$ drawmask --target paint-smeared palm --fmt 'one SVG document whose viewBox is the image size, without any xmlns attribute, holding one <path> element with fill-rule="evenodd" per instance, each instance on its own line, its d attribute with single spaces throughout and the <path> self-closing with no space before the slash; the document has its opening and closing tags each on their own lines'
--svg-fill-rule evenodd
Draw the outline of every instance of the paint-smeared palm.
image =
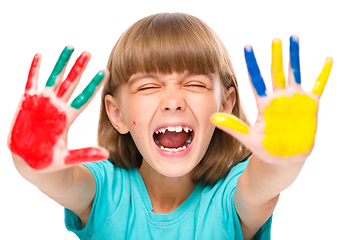
<svg viewBox="0 0 342 240">
<path fill-rule="evenodd" d="M 84 162 L 106 159 L 109 155 L 106 149 L 93 147 L 74 150 L 68 150 L 67 145 L 67 133 L 70 126 L 75 119 L 89 103 L 97 90 L 98 90 L 106 75 L 105 71 L 100 71 L 89 84 L 85 89 L 70 105 L 67 103 L 81 76 L 90 58 L 90 54 L 86 52 L 82 53 L 74 65 L 65 81 L 61 82 L 66 65 L 73 51 L 73 47 L 66 47 L 61 54 L 47 82 L 46 86 L 42 92 L 37 91 L 38 72 L 41 58 L 41 54 L 36 54 L 32 62 L 24 94 L 18 107 L 8 139 L 8 145 L 13 154 L 17 155 L 26 161 L 29 166 L 36 170 L 53 171 L 64 168 L 68 166 Z"/>
<path fill-rule="evenodd" d="M 246 46 L 245 51 L 246 62 L 250 78 L 254 91 L 258 109 L 258 114 L 256 122 L 253 127 L 248 127 L 238 119 L 234 118 L 230 115 L 219 113 L 215 114 L 212 119 L 215 124 L 220 128 L 235 137 L 261 159 L 270 162 L 286 157 L 290 157 L 296 159 L 304 159 L 311 153 L 314 143 L 317 124 L 317 112 L 320 96 L 321 96 L 332 66 L 332 59 L 327 57 L 324 67 L 311 92 L 307 93 L 301 87 L 298 38 L 293 35 L 290 39 L 290 64 L 288 86 L 285 88 L 285 78 L 283 70 L 281 43 L 280 39 L 275 39 L 272 44 L 272 66 L 273 92 L 268 92 L 262 78 L 254 55 L 253 50 L 250 46 Z"/>
</svg>

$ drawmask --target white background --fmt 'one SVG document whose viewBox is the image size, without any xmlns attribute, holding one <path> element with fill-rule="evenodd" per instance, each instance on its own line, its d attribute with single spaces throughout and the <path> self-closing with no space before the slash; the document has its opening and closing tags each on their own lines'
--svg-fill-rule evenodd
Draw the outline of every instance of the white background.
<svg viewBox="0 0 342 240">
<path fill-rule="evenodd" d="M 0 39 L 1 127 L 0 150 L 2 155 L 0 181 L 0 202 L 2 223 L 0 229 L 1 239 L 77 239 L 76 235 L 65 230 L 63 208 L 47 197 L 19 175 L 14 166 L 6 142 L 11 121 L 19 99 L 23 92 L 32 58 L 37 51 L 43 54 L 39 85 L 40 89 L 44 86 L 62 49 L 68 44 L 72 45 L 76 48 L 70 62 L 74 62 L 82 51 L 87 50 L 92 53 L 92 58 L 75 93 L 79 94 L 99 69 L 105 68 L 107 60 L 113 46 L 125 29 L 138 20 L 148 15 L 160 12 L 185 12 L 201 18 L 211 26 L 222 39 L 229 51 L 237 74 L 243 103 L 251 121 L 255 122 L 256 112 L 255 103 L 248 79 L 244 59 L 243 48 L 247 43 L 252 45 L 267 86 L 270 90 L 271 40 L 276 37 L 283 39 L 284 70 L 288 68 L 288 40 L 291 34 L 296 34 L 300 37 L 301 65 L 303 88 L 310 91 L 324 63 L 326 56 L 332 56 L 334 60 L 333 68 L 320 105 L 318 129 L 315 148 L 294 184 L 283 192 L 274 214 L 272 233 L 273 239 L 342 239 L 340 232 L 342 211 L 341 175 L 342 159 L 340 154 L 342 130 L 341 125 L 342 54 L 341 45 L 342 17 L 339 0 L 333 1 L 218 1 L 212 0 L 198 1 L 122 1 L 78 1 L 66 0 L 52 1 L 23 0 L 19 1 L 0 1 Z M 75 122 L 70 131 L 69 140 L 69 148 L 75 148 L 96 145 L 96 134 L 100 100 L 98 95 L 94 100 Z"/>
</svg>

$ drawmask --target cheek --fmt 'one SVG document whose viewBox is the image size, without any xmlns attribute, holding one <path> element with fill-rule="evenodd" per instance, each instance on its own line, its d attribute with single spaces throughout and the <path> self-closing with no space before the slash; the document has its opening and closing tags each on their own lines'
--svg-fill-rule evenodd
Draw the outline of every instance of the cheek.
<svg viewBox="0 0 342 240">
<path fill-rule="evenodd" d="M 187 98 L 187 102 L 192 111 L 199 117 L 202 116 L 207 120 L 209 121 L 210 116 L 215 113 L 219 111 L 220 106 L 218 103 L 215 95 L 211 93 L 206 96 L 200 95 L 202 96 L 188 96 Z"/>
<path fill-rule="evenodd" d="M 153 116 L 155 111 L 152 110 L 152 106 L 150 105 L 137 105 L 135 106 L 129 107 L 129 111 L 128 109 L 125 119 L 125 122 L 129 128 L 135 128 L 139 127 L 140 128 L 144 128 L 148 127 Z"/>
<path fill-rule="evenodd" d="M 123 114 L 123 118 L 125 123 L 129 129 L 134 140 L 137 142 L 138 138 L 141 139 L 144 137 L 142 133 L 147 132 L 150 126 L 151 120 L 155 112 L 157 100 L 151 101 L 147 99 L 138 98 L 134 98 L 125 102 L 124 109 L 125 107 L 125 113 Z"/>
</svg>

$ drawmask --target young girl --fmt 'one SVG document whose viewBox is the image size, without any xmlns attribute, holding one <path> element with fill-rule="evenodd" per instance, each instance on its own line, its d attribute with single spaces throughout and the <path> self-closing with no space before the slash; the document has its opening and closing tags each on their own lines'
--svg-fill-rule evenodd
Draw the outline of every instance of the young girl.
<svg viewBox="0 0 342 240">
<path fill-rule="evenodd" d="M 239 96 L 237 80 L 226 48 L 212 29 L 199 19 L 189 15 L 177 13 L 172 14 L 164 13 L 150 16 L 138 21 L 125 31 L 114 47 L 108 62 L 107 70 L 101 70 L 78 97 L 67 103 L 79 80 L 90 58 L 90 53 L 84 52 L 77 60 L 66 79 L 62 81 L 66 65 L 73 51 L 69 45 L 64 49 L 42 92 L 37 92 L 37 81 L 41 55 L 37 54 L 33 59 L 24 95 L 21 100 L 10 131 L 8 143 L 16 167 L 21 175 L 58 203 L 65 207 L 66 227 L 83 239 L 269 239 L 272 215 L 280 193 L 294 181 L 312 150 L 315 138 L 318 103 L 331 68 L 332 61 L 329 57 L 311 93 L 301 90 L 298 37 L 294 36 L 290 38 L 290 61 L 288 85 L 286 88 L 282 64 L 281 40 L 275 39 L 272 44 L 272 72 L 274 92 L 267 91 L 256 62 L 252 48 L 246 45 L 245 56 L 259 112 L 256 123 L 251 127 L 244 112 Z M 82 112 L 104 82 L 98 133 L 99 146 L 70 151 L 67 147 L 67 135 L 69 127 L 78 115 Z"/>
</svg>

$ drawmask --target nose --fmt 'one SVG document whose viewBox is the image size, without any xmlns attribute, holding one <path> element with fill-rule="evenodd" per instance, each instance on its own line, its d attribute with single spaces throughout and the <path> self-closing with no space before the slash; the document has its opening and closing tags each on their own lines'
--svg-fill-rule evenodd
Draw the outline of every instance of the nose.
<svg viewBox="0 0 342 240">
<path fill-rule="evenodd" d="M 161 105 L 160 106 L 162 111 L 165 112 L 181 112 L 185 110 L 186 108 L 186 102 L 185 100 L 181 89 L 173 88 L 167 88 L 169 89 L 164 88 L 164 93 L 162 97 Z"/>
</svg>

